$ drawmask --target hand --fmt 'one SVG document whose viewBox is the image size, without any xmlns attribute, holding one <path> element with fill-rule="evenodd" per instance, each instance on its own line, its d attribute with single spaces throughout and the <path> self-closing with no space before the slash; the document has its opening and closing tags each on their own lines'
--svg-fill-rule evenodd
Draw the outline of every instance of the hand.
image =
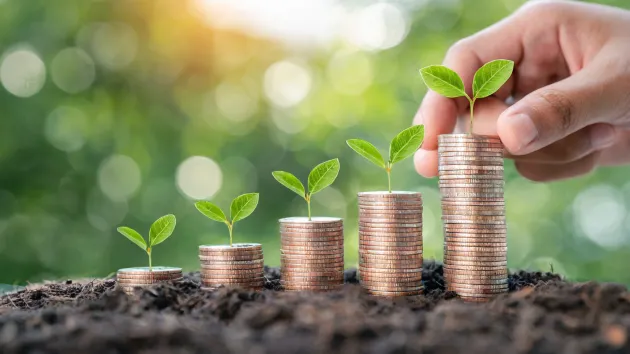
<svg viewBox="0 0 630 354">
<path fill-rule="evenodd" d="M 605 6 L 564 1 L 538 1 L 529 3 L 504 20 L 451 46 L 443 63 L 460 74 L 470 95 L 474 73 L 483 63 L 496 59 L 509 59 L 515 61 L 515 74 L 494 96 L 479 101 L 475 106 L 474 134 L 498 135 L 506 146 L 507 156 L 514 159 L 517 170 L 525 177 L 535 181 L 547 181 L 577 176 L 588 173 L 597 166 L 630 163 L 630 12 Z M 427 177 L 437 176 L 437 135 L 466 131 L 468 104 L 467 99 L 448 99 L 429 90 L 414 120 L 415 124 L 425 124 L 425 142 L 415 156 L 415 165 L 418 172 Z M 511 107 L 505 103 L 508 99 L 517 100 Z"/>
</svg>

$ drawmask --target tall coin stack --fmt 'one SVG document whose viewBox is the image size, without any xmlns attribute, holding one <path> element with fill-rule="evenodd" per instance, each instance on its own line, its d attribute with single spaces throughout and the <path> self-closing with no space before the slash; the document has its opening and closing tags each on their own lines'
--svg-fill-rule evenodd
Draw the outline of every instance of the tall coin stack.
<svg viewBox="0 0 630 354">
<path fill-rule="evenodd" d="M 507 249 L 504 191 L 503 145 L 497 137 L 459 134 L 439 135 L 439 184 L 442 197 L 442 218 L 444 225 L 445 240 L 444 247 L 444 274 L 448 290 L 454 291 L 465 300 L 482 302 L 508 290 Z"/>
<path fill-rule="evenodd" d="M 199 246 L 199 257 L 201 265 L 201 275 L 202 289 L 207 290 L 214 290 L 220 286 L 233 287 L 237 287 L 250 290 L 262 290 L 264 283 L 264 267 L 263 252 L 261 244 L 253 243 L 236 243 L 231 246 L 227 245 L 205 245 Z"/>
<path fill-rule="evenodd" d="M 423 289 L 422 280 L 423 247 L 422 236 L 422 213 L 423 209 L 421 193 L 415 192 L 364 192 L 358 194 L 359 214 L 359 273 L 361 286 L 369 293 L 373 295 L 387 297 L 413 296 L 421 294 Z"/>
<path fill-rule="evenodd" d="M 124 268 L 117 271 L 117 282 L 119 287 L 126 293 L 130 295 L 134 293 L 134 289 L 138 287 L 146 287 L 160 282 L 179 281 L 183 279 L 182 270 L 181 268 L 169 267 L 152 267 L 151 270 L 147 267 L 138 267 L 134 268 Z"/>
<path fill-rule="evenodd" d="M 281 249 L 281 283 L 286 291 L 326 291 L 337 290 L 343 285 L 344 277 L 344 255 L 343 220 L 339 218 L 321 217 L 313 217 L 311 221 L 306 218 L 295 217 L 280 219 Z"/>
</svg>

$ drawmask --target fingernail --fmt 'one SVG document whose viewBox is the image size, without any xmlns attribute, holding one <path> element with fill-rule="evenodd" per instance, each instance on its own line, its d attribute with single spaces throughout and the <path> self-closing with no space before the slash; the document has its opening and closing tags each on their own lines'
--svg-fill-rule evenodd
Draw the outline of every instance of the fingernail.
<svg viewBox="0 0 630 354">
<path fill-rule="evenodd" d="M 538 131 L 533 121 L 529 115 L 520 113 L 507 118 L 507 122 L 511 129 L 513 133 L 514 137 L 516 141 L 516 150 L 512 153 L 519 153 L 534 141 L 538 136 Z"/>
<path fill-rule="evenodd" d="M 613 145 L 615 140 L 615 132 L 614 128 L 608 125 L 602 124 L 600 125 L 596 125 L 591 128 L 590 134 L 592 146 L 596 149 L 603 149 L 609 147 Z"/>
</svg>

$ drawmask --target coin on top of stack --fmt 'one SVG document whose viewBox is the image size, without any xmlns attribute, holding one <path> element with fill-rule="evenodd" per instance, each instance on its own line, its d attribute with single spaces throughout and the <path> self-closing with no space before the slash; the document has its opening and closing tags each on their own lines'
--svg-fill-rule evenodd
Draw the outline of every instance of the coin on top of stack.
<svg viewBox="0 0 630 354">
<path fill-rule="evenodd" d="M 182 270 L 181 268 L 171 267 L 136 267 L 132 268 L 124 268 L 117 271 L 117 284 L 126 294 L 133 294 L 135 289 L 139 287 L 146 287 L 160 282 L 179 281 L 183 279 Z"/>
<path fill-rule="evenodd" d="M 203 290 L 214 290 L 222 286 L 229 287 L 237 287 L 249 290 L 262 290 L 264 285 L 264 263 L 263 252 L 261 244 L 255 243 L 236 243 L 232 245 L 203 245 L 199 247 L 199 257 L 201 265 L 201 281 Z"/>
<path fill-rule="evenodd" d="M 439 183 L 442 199 L 442 216 L 445 237 L 444 250 L 444 274 L 448 290 L 454 291 L 465 300 L 482 302 L 508 290 L 507 251 L 507 232 L 505 216 L 503 154 L 504 147 L 499 138 L 486 136 L 459 134 L 439 135 L 438 141 Z"/>
<path fill-rule="evenodd" d="M 395 192 L 363 192 L 358 194 L 359 216 L 359 270 L 360 284 L 369 294 L 386 297 L 414 296 L 421 294 L 423 289 L 422 282 L 423 245 L 422 238 L 422 213 L 423 209 L 421 193 L 415 192 Z"/>
<path fill-rule="evenodd" d="M 305 290 L 325 292 L 339 289 L 343 285 L 344 277 L 344 249 L 343 222 L 342 218 L 324 217 L 314 217 L 310 220 L 304 217 L 293 217 L 279 220 L 281 240 L 281 283 L 286 291 L 301 291 Z"/>
</svg>

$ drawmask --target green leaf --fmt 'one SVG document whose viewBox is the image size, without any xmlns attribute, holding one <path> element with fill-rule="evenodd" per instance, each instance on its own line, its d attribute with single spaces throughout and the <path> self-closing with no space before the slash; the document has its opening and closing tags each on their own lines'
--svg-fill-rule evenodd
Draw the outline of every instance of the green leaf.
<svg viewBox="0 0 630 354">
<path fill-rule="evenodd" d="M 308 177 L 309 194 L 312 195 L 320 191 L 334 182 L 339 172 L 340 168 L 340 164 L 338 159 L 331 159 L 333 160 L 326 161 L 316 166 L 310 173 Z"/>
<path fill-rule="evenodd" d="M 392 164 L 400 161 L 414 154 L 418 150 L 424 139 L 424 125 L 416 125 L 404 130 L 395 137 L 390 144 L 389 161 Z"/>
<path fill-rule="evenodd" d="M 475 99 L 487 97 L 493 94 L 500 89 L 501 86 L 507 82 L 513 71 L 514 66 L 514 62 L 510 60 L 504 60 L 500 59 L 498 60 L 490 61 L 484 65 L 475 73 L 473 81 L 473 93 Z"/>
<path fill-rule="evenodd" d="M 271 173 L 275 179 L 281 184 L 287 188 L 293 191 L 300 196 L 305 197 L 306 193 L 305 189 L 303 185 L 296 176 L 288 172 L 280 171 L 275 171 Z"/>
<path fill-rule="evenodd" d="M 420 69 L 420 73 L 425 84 L 432 90 L 446 97 L 453 98 L 466 96 L 466 94 L 463 82 L 459 75 L 454 71 L 444 66 L 437 65 L 433 65 Z"/>
<path fill-rule="evenodd" d="M 223 211 L 219 207 L 212 203 L 208 201 L 199 201 L 195 203 L 195 207 L 204 215 L 209 218 L 215 221 L 221 222 L 228 223 L 228 221 Z"/>
<path fill-rule="evenodd" d="M 382 156 L 378 150 L 374 145 L 367 141 L 359 139 L 351 139 L 346 141 L 348 146 L 360 155 L 367 159 L 376 165 L 383 168 L 387 167 L 385 162 Z"/>
<path fill-rule="evenodd" d="M 167 214 L 169 215 L 162 216 L 151 225 L 150 230 L 149 236 L 150 242 L 150 246 L 152 247 L 161 243 L 171 236 L 175 228 L 176 224 L 176 217 L 171 214 Z"/>
<path fill-rule="evenodd" d="M 259 201 L 259 193 L 249 193 L 237 197 L 232 201 L 231 206 L 231 212 L 232 224 L 247 217 L 253 213 L 257 206 Z"/>
<path fill-rule="evenodd" d="M 147 247 L 146 241 L 144 239 L 137 231 L 128 227 L 119 227 L 118 226 L 117 231 L 135 244 L 141 248 L 146 251 Z"/>
</svg>

